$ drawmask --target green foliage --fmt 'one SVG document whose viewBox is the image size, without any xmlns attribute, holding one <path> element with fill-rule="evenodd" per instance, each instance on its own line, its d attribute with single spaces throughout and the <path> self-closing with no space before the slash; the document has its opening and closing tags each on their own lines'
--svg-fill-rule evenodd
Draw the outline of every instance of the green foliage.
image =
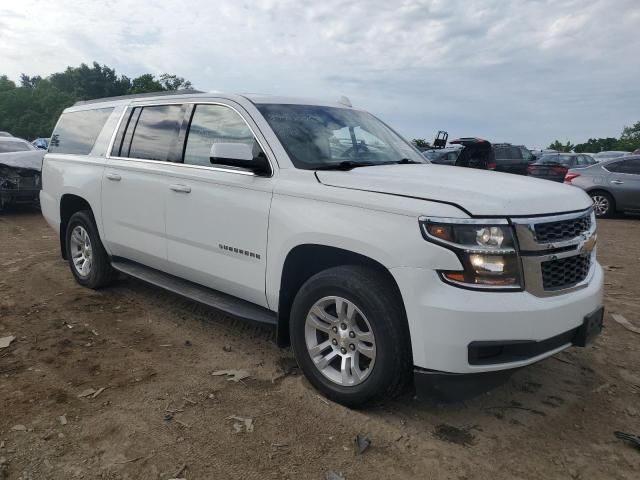
<svg viewBox="0 0 640 480">
<path fill-rule="evenodd" d="M 0 130 L 8 131 L 14 135 L 28 139 L 40 137 L 49 137 L 58 118 L 63 110 L 77 101 L 130 94 L 135 94 L 192 88 L 191 82 L 175 75 L 164 73 L 157 79 L 151 74 L 144 74 L 132 80 L 124 75 L 118 75 L 113 68 L 93 62 L 91 67 L 83 63 L 78 67 L 69 67 L 63 72 L 55 73 L 46 78 L 21 74 L 19 81 L 19 86 L 5 75 L 0 75 Z"/>
<path fill-rule="evenodd" d="M 596 153 L 601 151 L 614 150 L 618 150 L 618 144 L 619 140 L 615 138 L 611 137 L 605 138 L 590 138 L 587 142 L 575 145 L 575 151 L 578 153 L 587 152 L 592 153 Z"/>
<path fill-rule="evenodd" d="M 633 151 L 640 148 L 640 120 L 630 127 L 625 126 L 621 135 L 619 142 L 620 150 Z"/>
<path fill-rule="evenodd" d="M 6 75 L 2 75 L 1 77 L 0 75 L 0 92 L 11 90 L 16 88 L 16 86 L 15 82 L 11 81 Z"/>
<path fill-rule="evenodd" d="M 416 138 L 418 139 L 413 139 L 411 142 L 415 147 L 422 150 L 423 149 L 427 149 L 431 148 L 431 147 L 430 143 L 423 138 Z"/>
<path fill-rule="evenodd" d="M 568 140 L 566 144 L 562 144 L 559 140 L 555 140 L 554 142 L 550 144 L 548 148 L 551 149 L 556 150 L 560 152 L 570 152 L 574 149 L 574 145 L 569 141 Z"/>
<path fill-rule="evenodd" d="M 191 89 L 192 85 L 190 81 L 186 80 L 182 77 L 166 73 L 163 73 L 160 77 L 160 83 L 163 89 L 167 91 L 173 91 L 181 89 Z"/>
<path fill-rule="evenodd" d="M 128 93 L 133 94 L 148 93 L 150 92 L 163 91 L 162 85 L 159 81 L 155 80 L 155 77 L 151 74 L 144 74 L 132 80 Z"/>
<path fill-rule="evenodd" d="M 584 152 L 597 153 L 601 151 L 627 151 L 632 152 L 640 147 L 640 120 L 631 126 L 625 126 L 621 134 L 620 138 L 609 137 L 605 138 L 590 138 L 587 142 L 574 145 L 574 151 L 580 153 Z M 551 145 L 561 145 L 557 140 Z M 556 148 L 551 146 L 548 148 Z"/>
</svg>

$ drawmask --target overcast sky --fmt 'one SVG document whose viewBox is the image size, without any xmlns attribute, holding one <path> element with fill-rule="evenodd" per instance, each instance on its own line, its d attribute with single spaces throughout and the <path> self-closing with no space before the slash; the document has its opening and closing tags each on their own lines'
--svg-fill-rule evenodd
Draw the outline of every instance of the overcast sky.
<svg viewBox="0 0 640 480">
<path fill-rule="evenodd" d="M 447 129 L 451 136 L 481 136 L 494 141 L 509 141 L 539 148 L 554 140 L 581 142 L 596 136 L 618 136 L 624 126 L 640 120 L 640 0 L 436 0 L 414 1 L 372 0 L 264 0 L 260 1 L 156 0 L 0 0 L 0 73 L 17 80 L 20 73 L 45 76 L 69 66 L 96 61 L 131 77 L 144 73 L 174 73 L 191 80 L 196 88 L 238 93 L 249 92 L 328 98 L 348 95 L 354 104 L 378 115 L 408 137 L 424 137 L 431 140 L 438 129 Z"/>
</svg>

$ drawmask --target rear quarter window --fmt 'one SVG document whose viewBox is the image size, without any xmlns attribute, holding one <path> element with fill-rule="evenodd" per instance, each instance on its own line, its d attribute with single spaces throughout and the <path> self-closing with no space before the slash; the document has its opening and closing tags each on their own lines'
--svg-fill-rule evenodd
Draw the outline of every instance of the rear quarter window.
<svg viewBox="0 0 640 480">
<path fill-rule="evenodd" d="M 56 153 L 86 155 L 90 153 L 100 132 L 113 111 L 113 107 L 106 108 L 63 113 L 52 135 L 49 147 L 49 152 Z"/>
<path fill-rule="evenodd" d="M 501 159 L 522 159 L 523 157 L 521 150 L 517 147 L 495 147 L 494 151 L 496 159 L 500 160 Z"/>
</svg>

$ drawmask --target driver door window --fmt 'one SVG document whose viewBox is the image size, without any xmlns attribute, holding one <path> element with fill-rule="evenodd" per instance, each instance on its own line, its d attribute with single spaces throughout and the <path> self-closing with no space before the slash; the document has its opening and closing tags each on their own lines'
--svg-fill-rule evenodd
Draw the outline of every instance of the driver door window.
<svg viewBox="0 0 640 480">
<path fill-rule="evenodd" d="M 212 166 L 210 155 L 212 145 L 216 143 L 242 143 L 251 146 L 255 157 L 260 154 L 261 150 L 250 129 L 245 122 L 235 111 L 228 107 L 220 105 L 201 104 L 196 106 L 192 117 L 185 147 L 184 160 L 185 164 L 205 166 Z"/>
</svg>

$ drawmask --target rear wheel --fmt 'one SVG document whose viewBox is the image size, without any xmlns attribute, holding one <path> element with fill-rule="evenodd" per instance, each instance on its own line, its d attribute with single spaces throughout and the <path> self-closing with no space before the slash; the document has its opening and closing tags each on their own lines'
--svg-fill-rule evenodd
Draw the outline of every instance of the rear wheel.
<svg viewBox="0 0 640 480">
<path fill-rule="evenodd" d="M 393 285 L 383 274 L 373 269 L 357 266 L 343 266 L 329 269 L 315 275 L 302 286 L 293 303 L 290 324 L 292 344 L 297 361 L 311 383 L 329 398 L 348 406 L 360 406 L 372 401 L 379 401 L 398 395 L 407 383 L 411 370 L 411 358 L 408 331 L 404 310 Z"/>
<path fill-rule="evenodd" d="M 614 202 L 613 198 L 607 192 L 599 191 L 590 192 L 594 207 L 595 216 L 601 218 L 611 217 L 615 211 Z"/>
<path fill-rule="evenodd" d="M 78 283 L 89 288 L 96 289 L 106 286 L 114 281 L 117 274 L 111 266 L 109 258 L 99 237 L 93 216 L 90 211 L 80 211 L 71 216 L 67 226 L 66 237 L 66 248 L 69 265 L 73 275 Z"/>
</svg>

